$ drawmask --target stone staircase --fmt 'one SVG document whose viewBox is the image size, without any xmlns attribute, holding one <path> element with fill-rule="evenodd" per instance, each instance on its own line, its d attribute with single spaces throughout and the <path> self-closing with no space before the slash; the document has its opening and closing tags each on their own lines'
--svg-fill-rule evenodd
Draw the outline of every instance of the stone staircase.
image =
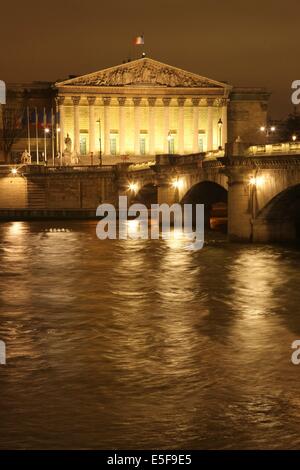
<svg viewBox="0 0 300 470">
<path fill-rule="evenodd" d="M 46 185 L 45 178 L 38 178 L 34 179 L 27 179 L 27 193 L 28 209 L 46 209 Z"/>
</svg>

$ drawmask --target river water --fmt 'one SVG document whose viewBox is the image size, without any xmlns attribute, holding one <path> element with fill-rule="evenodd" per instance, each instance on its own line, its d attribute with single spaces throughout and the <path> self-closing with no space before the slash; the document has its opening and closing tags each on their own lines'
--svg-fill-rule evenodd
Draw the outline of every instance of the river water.
<svg viewBox="0 0 300 470">
<path fill-rule="evenodd" d="M 222 449 L 300 448 L 300 367 L 291 363 L 291 343 L 300 337 L 300 250 L 290 247 L 229 244 L 222 235 L 210 234 L 204 248 L 196 253 L 186 250 L 183 240 L 97 240 L 94 221 L 56 222 L 9 222 L 0 224 L 0 280 L 1 284 L 0 313 L 0 339 L 7 343 L 7 365 L 0 368 L 0 448 L 37 449 L 73 448 L 88 449 L 153 449 L 157 448 Z"/>
</svg>

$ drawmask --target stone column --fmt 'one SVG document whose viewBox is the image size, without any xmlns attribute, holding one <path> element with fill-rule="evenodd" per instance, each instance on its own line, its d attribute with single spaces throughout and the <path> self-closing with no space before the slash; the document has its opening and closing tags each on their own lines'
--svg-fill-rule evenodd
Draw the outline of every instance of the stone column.
<svg viewBox="0 0 300 470">
<path fill-rule="evenodd" d="M 103 98 L 104 110 L 104 155 L 110 155 L 110 125 L 109 106 L 111 101 L 111 97 L 105 97 Z"/>
<path fill-rule="evenodd" d="M 249 179 L 251 172 L 244 171 L 239 168 L 235 169 L 231 169 L 228 175 L 228 231 L 229 239 L 233 241 L 250 241 L 252 237 L 251 193 L 252 189 L 249 185 Z"/>
<path fill-rule="evenodd" d="M 209 151 L 213 150 L 213 101 L 215 100 L 211 99 L 207 99 L 207 146 L 207 151 Z"/>
<path fill-rule="evenodd" d="M 59 137 L 59 149 L 61 157 L 65 147 L 64 141 L 65 137 L 64 132 L 65 134 L 64 127 L 65 129 L 64 123 L 65 125 L 65 110 L 64 105 L 65 97 L 58 96 L 60 97 L 57 98 L 57 102 L 59 113 L 59 126 L 60 130 Z"/>
<path fill-rule="evenodd" d="M 199 106 L 200 98 L 194 98 L 192 99 L 193 109 L 193 125 L 192 123 L 193 129 L 193 153 L 199 153 Z"/>
<path fill-rule="evenodd" d="M 184 154 L 184 104 L 186 99 L 183 97 L 179 97 L 181 98 L 177 98 L 177 103 L 179 108 L 178 121 L 178 153 L 180 154 Z"/>
<path fill-rule="evenodd" d="M 119 109 L 119 151 L 120 155 L 125 155 L 126 150 L 125 147 L 125 109 L 126 97 L 118 97 Z"/>
<path fill-rule="evenodd" d="M 151 155 L 155 155 L 155 108 L 156 98 L 154 97 L 150 97 L 148 98 L 149 112 L 149 154 Z"/>
<path fill-rule="evenodd" d="M 80 154 L 80 133 L 79 114 L 79 110 L 80 96 L 73 96 L 72 99 L 73 103 L 73 107 L 74 127 L 74 144 L 73 151 L 76 156 Z"/>
<path fill-rule="evenodd" d="M 223 99 L 222 102 L 221 117 L 223 125 L 222 126 L 222 147 L 225 148 L 225 144 L 227 143 L 227 99 Z"/>
<path fill-rule="evenodd" d="M 89 109 L 89 152 L 95 152 L 95 106 L 96 97 L 92 96 L 90 96 L 86 99 L 88 99 Z"/>
<path fill-rule="evenodd" d="M 164 138 L 163 145 L 163 153 L 168 154 L 169 152 L 168 137 L 170 129 L 169 126 L 169 107 L 171 99 L 172 98 L 166 97 L 164 99 L 163 97 L 164 113 L 164 123 L 163 140 Z"/>
<path fill-rule="evenodd" d="M 141 98 L 139 97 L 135 97 L 133 98 L 134 108 L 134 154 L 139 156 L 140 152 L 140 113 L 141 109 L 140 108 Z"/>
</svg>

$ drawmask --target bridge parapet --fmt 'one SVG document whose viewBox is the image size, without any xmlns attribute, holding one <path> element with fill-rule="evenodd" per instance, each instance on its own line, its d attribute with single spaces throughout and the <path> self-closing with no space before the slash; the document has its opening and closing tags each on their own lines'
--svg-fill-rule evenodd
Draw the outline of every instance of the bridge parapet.
<svg viewBox="0 0 300 470">
<path fill-rule="evenodd" d="M 204 160 L 206 154 L 204 153 L 197 153 L 199 154 L 182 155 L 166 154 L 160 155 L 156 155 L 156 159 L 155 164 L 158 167 L 169 166 L 181 166 L 185 165 L 196 164 L 196 165 L 200 162 Z"/>
<path fill-rule="evenodd" d="M 128 167 L 128 171 L 139 171 L 151 169 L 155 164 L 155 160 L 151 160 L 151 161 L 139 163 L 134 163 L 129 165 L 131 166 Z"/>
<path fill-rule="evenodd" d="M 0 165 L 0 176 L 15 175 L 24 175 L 26 176 L 31 175 L 36 176 L 40 175 L 45 176 L 63 174 L 67 174 L 94 173 L 96 174 L 101 173 L 114 172 L 116 167 L 115 165 L 92 166 L 88 165 L 84 166 L 77 165 L 73 166 L 49 166 L 29 164 L 17 164 L 15 165 Z"/>
<path fill-rule="evenodd" d="M 287 155 L 292 154 L 292 155 L 296 154 L 300 154 L 300 141 L 296 142 L 291 142 L 277 143 L 261 145 L 254 145 L 249 147 L 246 152 L 246 156 L 256 156 L 273 155 L 280 154 Z"/>
</svg>

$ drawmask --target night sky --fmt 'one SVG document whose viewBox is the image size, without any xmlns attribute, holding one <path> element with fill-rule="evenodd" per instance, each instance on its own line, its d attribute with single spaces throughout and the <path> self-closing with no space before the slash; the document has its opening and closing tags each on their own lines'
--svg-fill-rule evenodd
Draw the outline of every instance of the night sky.
<svg viewBox="0 0 300 470">
<path fill-rule="evenodd" d="M 132 45 L 132 38 L 144 32 L 147 56 L 220 81 L 226 81 L 237 86 L 264 86 L 273 91 L 271 106 L 271 117 L 282 117 L 291 111 L 290 88 L 292 80 L 300 79 L 300 51 L 299 32 L 300 0 L 288 0 L 284 2 L 228 0 L 224 1 L 192 0 L 133 0 L 129 1 L 75 0 L 25 0 L 21 2 L 1 1 L 0 53 L 0 79 L 10 82 L 63 79 L 70 74 L 78 75 L 96 71 L 119 64 L 130 55 L 138 54 L 143 51 Z"/>
</svg>

